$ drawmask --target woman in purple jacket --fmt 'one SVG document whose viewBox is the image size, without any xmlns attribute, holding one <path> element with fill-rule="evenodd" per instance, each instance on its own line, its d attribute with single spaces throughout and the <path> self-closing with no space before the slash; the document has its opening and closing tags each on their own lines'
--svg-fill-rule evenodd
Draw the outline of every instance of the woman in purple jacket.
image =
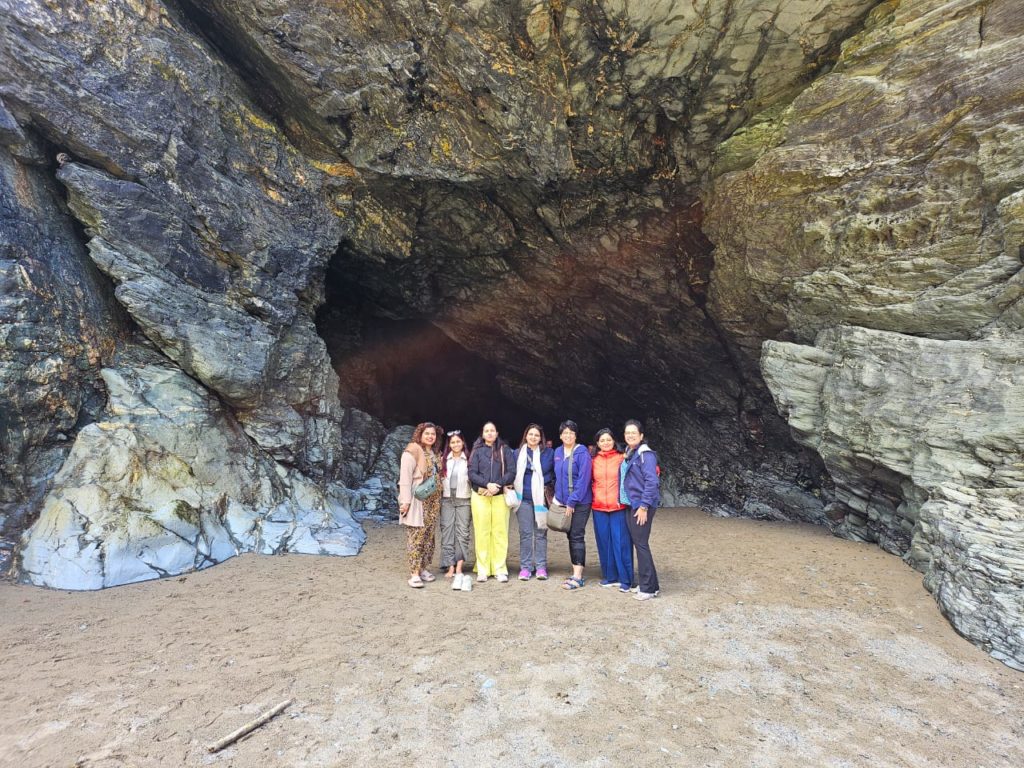
<svg viewBox="0 0 1024 768">
<path fill-rule="evenodd" d="M 585 585 L 584 572 L 586 555 L 585 542 L 586 527 L 590 516 L 592 501 L 592 458 L 587 448 L 576 441 L 579 429 L 575 421 L 567 420 L 560 425 L 559 430 L 562 445 L 554 449 L 555 499 L 564 504 L 571 516 L 571 528 L 568 534 L 572 574 L 562 585 L 565 590 L 577 590 Z"/>
<path fill-rule="evenodd" d="M 622 478 L 623 501 L 628 499 L 630 511 L 626 518 L 637 560 L 638 591 L 635 598 L 642 601 L 652 599 L 658 596 L 660 588 L 654 563 L 649 544 L 650 533 L 656 509 L 660 501 L 660 480 L 658 472 L 658 457 L 645 441 L 641 423 L 636 420 L 630 420 L 625 423 L 624 436 L 627 448 L 620 470 Z"/>
</svg>

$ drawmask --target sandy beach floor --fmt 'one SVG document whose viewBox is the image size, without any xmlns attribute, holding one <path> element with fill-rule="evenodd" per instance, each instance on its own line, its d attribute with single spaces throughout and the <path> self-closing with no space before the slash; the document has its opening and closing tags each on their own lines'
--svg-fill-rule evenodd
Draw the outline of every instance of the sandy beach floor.
<svg viewBox="0 0 1024 768">
<path fill-rule="evenodd" d="M 243 556 L 201 573 L 94 593 L 62 593 L 0 583 L 0 766 L 475 766 L 1024 766 L 1024 675 L 1000 665 L 952 631 L 912 569 L 874 546 L 843 541 L 811 526 L 710 518 L 696 510 L 662 510 L 651 538 L 663 590 L 661 598 L 644 603 L 598 586 L 597 559 L 591 536 L 587 587 L 571 594 L 558 587 L 569 568 L 565 535 L 551 534 L 551 581 L 518 583 L 515 541 L 510 554 L 511 583 L 475 585 L 471 593 L 452 592 L 444 578 L 416 592 L 404 583 L 404 532 L 396 525 L 367 523 L 369 541 L 356 558 Z M 204 747 L 289 696 L 295 702 L 284 714 L 215 756 Z"/>
</svg>

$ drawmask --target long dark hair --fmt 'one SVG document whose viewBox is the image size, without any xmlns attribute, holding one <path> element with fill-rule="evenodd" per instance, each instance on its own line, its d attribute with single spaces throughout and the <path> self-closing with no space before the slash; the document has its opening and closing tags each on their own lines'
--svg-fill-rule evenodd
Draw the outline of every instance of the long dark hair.
<svg viewBox="0 0 1024 768">
<path fill-rule="evenodd" d="M 441 463 L 442 477 L 447 477 L 447 458 L 451 450 L 451 440 L 456 437 L 462 441 L 462 457 L 468 461 L 470 448 L 461 430 L 455 429 L 447 432 L 443 450 L 441 455 L 444 460 Z"/>
<path fill-rule="evenodd" d="M 600 438 L 605 435 L 612 437 L 613 443 L 613 448 L 617 453 L 622 453 L 623 449 L 619 442 L 615 438 L 614 434 L 611 429 L 606 427 L 598 430 L 593 439 L 595 441 L 591 452 L 592 456 L 596 456 L 600 451 L 598 444 Z"/>
<path fill-rule="evenodd" d="M 462 453 L 464 457 L 468 457 L 470 447 L 467 442 L 464 435 L 461 430 L 455 429 L 457 430 L 451 430 L 446 433 L 446 437 L 444 445 L 443 455 L 447 456 L 451 451 L 451 443 L 454 438 L 458 438 L 462 443 Z"/>
<path fill-rule="evenodd" d="M 528 432 L 532 429 L 537 429 L 540 434 L 540 442 L 539 447 L 543 450 L 546 446 L 546 441 L 544 429 L 541 425 L 534 423 L 530 423 L 524 430 L 519 447 L 526 445 L 526 440 Z"/>
</svg>

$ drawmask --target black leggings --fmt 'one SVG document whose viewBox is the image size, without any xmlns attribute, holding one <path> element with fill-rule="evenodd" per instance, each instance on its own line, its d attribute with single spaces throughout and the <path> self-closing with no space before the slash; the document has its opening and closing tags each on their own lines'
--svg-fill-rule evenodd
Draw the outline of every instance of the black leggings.
<svg viewBox="0 0 1024 768">
<path fill-rule="evenodd" d="M 571 527 L 568 533 L 569 546 L 571 563 L 575 566 L 585 566 L 586 553 L 585 540 L 586 527 L 591 513 L 591 504 L 576 506 L 571 517 Z"/>
<path fill-rule="evenodd" d="M 636 577 L 641 592 L 653 594 L 661 590 L 649 543 L 650 536 L 656 509 L 651 507 L 648 511 L 646 525 L 640 526 L 635 520 L 636 509 L 627 510 L 627 525 L 636 555 L 637 565 Z"/>
</svg>

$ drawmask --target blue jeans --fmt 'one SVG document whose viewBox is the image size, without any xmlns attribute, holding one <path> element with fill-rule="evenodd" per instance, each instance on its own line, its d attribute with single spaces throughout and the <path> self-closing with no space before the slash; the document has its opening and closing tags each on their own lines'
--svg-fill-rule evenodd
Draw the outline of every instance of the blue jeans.
<svg viewBox="0 0 1024 768">
<path fill-rule="evenodd" d="M 522 500 L 517 512 L 519 527 L 520 567 L 530 570 L 547 567 L 547 528 L 537 528 L 535 517 L 535 509 L 532 501 Z"/>
<path fill-rule="evenodd" d="M 609 512 L 593 510 L 594 529 L 603 580 L 607 582 L 617 582 L 630 587 L 633 580 L 632 540 L 627 526 L 626 517 L 628 510 Z"/>
</svg>

